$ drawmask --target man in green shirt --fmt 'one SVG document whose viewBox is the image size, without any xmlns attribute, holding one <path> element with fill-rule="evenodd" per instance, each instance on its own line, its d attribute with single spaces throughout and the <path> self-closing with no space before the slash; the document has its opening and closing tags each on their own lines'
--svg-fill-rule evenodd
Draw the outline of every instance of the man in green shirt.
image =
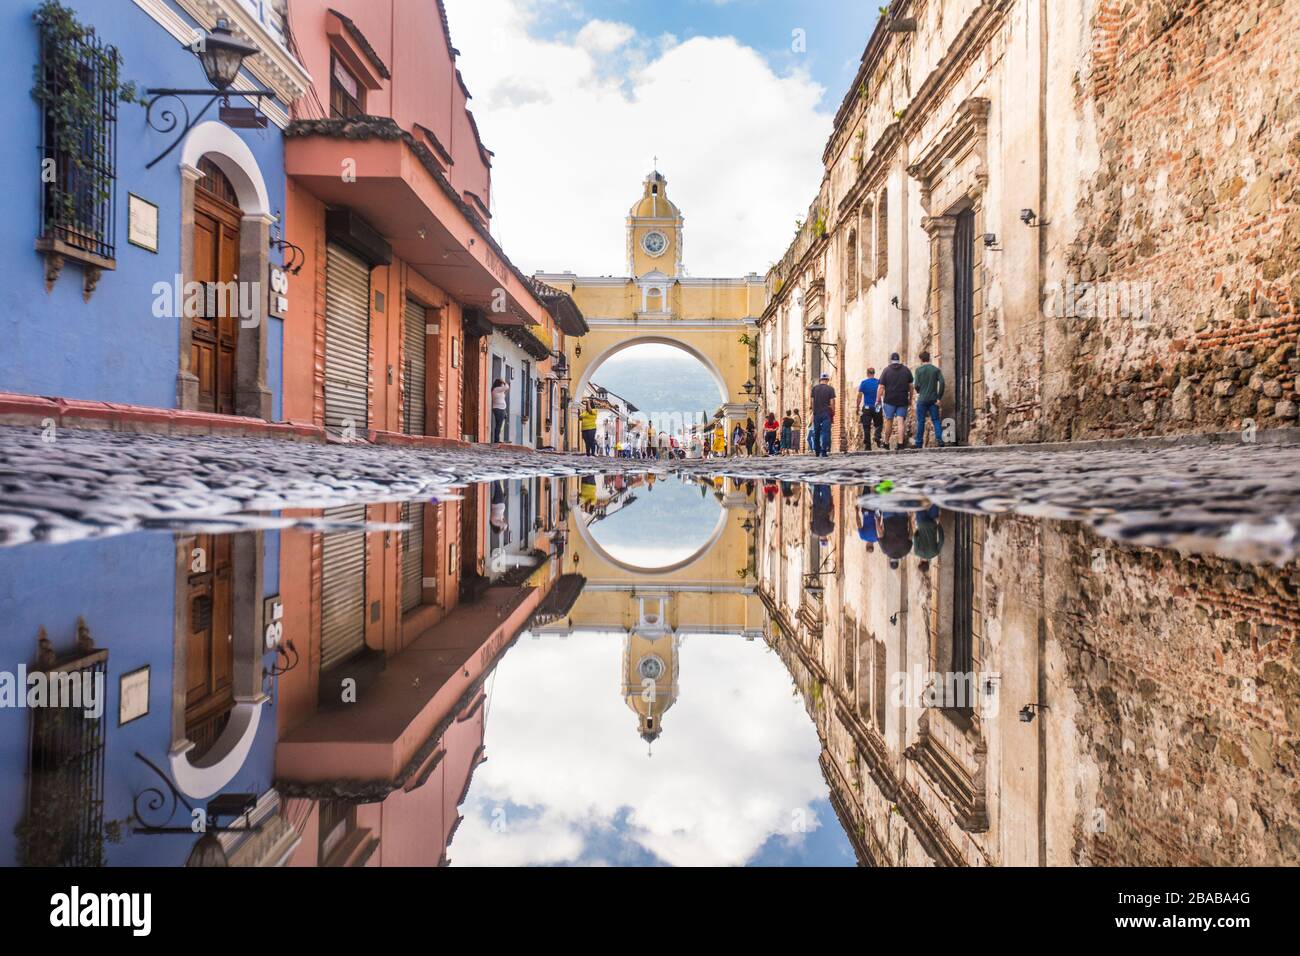
<svg viewBox="0 0 1300 956">
<path fill-rule="evenodd" d="M 936 442 L 942 448 L 944 444 L 939 405 L 945 389 L 945 381 L 942 371 L 932 363 L 929 351 L 923 351 L 920 355 L 922 364 L 913 371 L 917 399 L 916 406 L 916 424 L 915 447 L 919 449 L 924 446 L 926 417 L 929 416 L 933 425 Z"/>
</svg>

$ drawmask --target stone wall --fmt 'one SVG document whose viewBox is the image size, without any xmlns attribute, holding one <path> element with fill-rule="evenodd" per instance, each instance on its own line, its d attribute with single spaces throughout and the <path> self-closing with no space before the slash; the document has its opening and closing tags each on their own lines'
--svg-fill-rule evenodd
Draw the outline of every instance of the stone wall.
<svg viewBox="0 0 1300 956">
<path fill-rule="evenodd" d="M 1054 355 L 1070 360 L 1071 387 L 1050 407 L 1045 435 L 1049 440 L 1237 429 L 1249 418 L 1262 428 L 1296 424 L 1300 326 L 1300 56 L 1300 3 L 1295 0 L 1099 0 L 1091 15 L 1092 46 L 1077 78 L 1076 107 L 1094 126 L 1098 164 L 1081 191 L 1063 275 L 1048 277 L 1060 283 L 1102 283 L 1074 310 L 1078 315 L 1059 318 L 1063 348 Z"/>
<path fill-rule="evenodd" d="M 1180 434 L 1296 426 L 1300 398 L 1300 91 L 1300 0 L 929 0 L 894 0 L 888 16 L 916 20 L 916 33 L 878 28 L 868 42 L 863 64 L 840 108 L 824 156 L 825 176 L 804 229 L 768 277 L 773 297 L 760 325 L 785 328 L 812 315 L 792 308 L 798 293 L 816 287 L 846 409 L 852 407 L 856 383 L 897 348 L 911 366 L 927 348 L 949 377 L 943 416 L 959 419 L 955 409 L 954 216 L 975 212 L 972 427 L 965 441 L 981 444 Z M 767 400 L 806 401 L 804 373 L 812 352 L 796 334 L 763 336 L 760 363 Z M 850 412 L 836 431 L 836 450 L 862 447 Z M 887 228 L 877 235 L 881 208 L 888 209 Z"/>
<path fill-rule="evenodd" d="M 1300 862 L 1300 790 L 1296 783 L 1300 711 L 1300 577 L 1295 568 L 1248 567 L 1220 560 L 1104 545 L 1089 534 L 1062 528 L 1049 546 L 1047 593 L 1050 657 L 1058 663 L 1049 686 L 1058 726 L 1067 727 L 1051 775 L 1055 798 L 1065 803 L 1058 840 L 1058 863 L 1109 865 L 1271 865 Z"/>
<path fill-rule="evenodd" d="M 965 730 L 919 698 L 925 672 L 946 666 L 934 655 L 947 633 L 955 539 L 949 515 L 944 550 L 925 572 L 910 555 L 898 570 L 856 538 L 852 492 L 838 491 L 834 563 L 842 572 L 827 579 L 816 626 L 809 623 L 798 563 L 772 560 L 773 547 L 788 547 L 806 534 L 807 506 L 760 504 L 759 592 L 772 617 L 769 638 L 786 663 L 823 742 L 823 768 L 839 812 L 870 862 L 898 865 L 1271 865 L 1300 863 L 1300 571 L 1120 545 L 1076 525 L 1004 515 L 981 520 L 974 538 L 977 629 L 974 669 L 995 688 L 972 729 Z M 1028 723 L 1019 714 L 1030 703 L 1044 705 Z M 914 670 L 916 675 L 900 696 L 895 681 Z"/>
</svg>

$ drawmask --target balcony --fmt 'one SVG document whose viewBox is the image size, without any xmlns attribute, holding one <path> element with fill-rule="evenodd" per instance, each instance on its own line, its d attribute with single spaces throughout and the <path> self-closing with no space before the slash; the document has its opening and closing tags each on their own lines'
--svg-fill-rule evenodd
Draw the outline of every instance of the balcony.
<svg viewBox="0 0 1300 956">
<path fill-rule="evenodd" d="M 358 117 L 294 121 L 285 131 L 285 172 L 327 205 L 351 208 L 379 231 L 408 265 L 464 305 L 480 308 L 494 325 L 525 326 L 543 324 L 547 311 L 533 292 L 531 281 L 518 271 L 488 232 L 476 210 L 450 184 L 431 150 L 387 116 Z M 499 289 L 506 294 L 502 304 Z"/>
</svg>

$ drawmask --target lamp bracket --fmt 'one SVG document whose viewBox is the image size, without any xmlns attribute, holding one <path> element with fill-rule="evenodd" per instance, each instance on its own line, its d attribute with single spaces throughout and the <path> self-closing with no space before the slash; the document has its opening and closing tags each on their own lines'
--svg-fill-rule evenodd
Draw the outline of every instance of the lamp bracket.
<svg viewBox="0 0 1300 956">
<path fill-rule="evenodd" d="M 146 164 L 146 168 L 151 168 L 173 151 L 219 100 L 227 107 L 232 94 L 254 100 L 259 111 L 263 98 L 277 96 L 273 91 L 263 89 L 215 92 L 211 89 L 201 89 L 149 88 L 144 91 L 148 98 L 145 103 L 147 126 L 165 135 L 181 128 L 174 140 L 159 154 Z M 208 97 L 207 101 L 197 113 L 192 114 L 185 97 L 197 98 Z M 183 123 L 175 108 L 168 106 L 159 109 L 155 116 L 155 107 L 163 100 L 174 100 L 184 118 Z"/>
</svg>

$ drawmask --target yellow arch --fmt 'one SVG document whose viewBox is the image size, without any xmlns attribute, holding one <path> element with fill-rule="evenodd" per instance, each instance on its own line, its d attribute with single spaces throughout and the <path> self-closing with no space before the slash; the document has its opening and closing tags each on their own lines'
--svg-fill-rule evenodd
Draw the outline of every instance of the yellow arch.
<svg viewBox="0 0 1300 956">
<path fill-rule="evenodd" d="M 731 401 L 724 376 L 714 361 L 702 351 L 681 339 L 663 335 L 637 335 L 615 342 L 608 346 L 594 358 L 588 361 L 575 386 L 573 394 L 580 397 L 585 394 L 585 390 L 597 370 L 607 361 L 615 355 L 627 349 L 638 345 L 657 344 L 674 347 L 688 354 L 699 361 L 712 377 L 719 392 L 720 404 L 725 404 Z"/>
</svg>

